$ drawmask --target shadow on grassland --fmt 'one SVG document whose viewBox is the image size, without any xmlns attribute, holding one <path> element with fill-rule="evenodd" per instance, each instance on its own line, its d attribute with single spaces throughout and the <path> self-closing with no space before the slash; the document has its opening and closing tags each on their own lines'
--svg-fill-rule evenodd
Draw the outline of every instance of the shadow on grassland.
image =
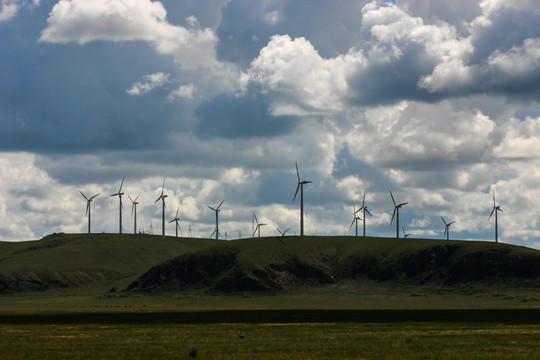
<svg viewBox="0 0 540 360">
<path fill-rule="evenodd" d="M 85 313 L 29 314 L 7 315 L 0 315 L 0 324 L 201 324 L 224 323 L 379 323 L 402 322 L 470 322 L 516 324 L 540 324 L 540 308 L 536 309 L 450 309 L 446 310 L 438 309 L 414 310 L 229 310 L 182 312 L 119 312 Z"/>
</svg>

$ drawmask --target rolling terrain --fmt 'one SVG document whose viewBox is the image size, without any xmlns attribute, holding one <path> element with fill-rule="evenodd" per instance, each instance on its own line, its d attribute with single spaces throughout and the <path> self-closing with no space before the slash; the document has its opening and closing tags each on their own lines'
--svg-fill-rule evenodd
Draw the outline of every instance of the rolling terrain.
<svg viewBox="0 0 540 360">
<path fill-rule="evenodd" d="M 129 286 L 129 290 L 150 291 L 155 289 L 175 291 L 201 288 L 211 292 L 280 291 L 299 286 L 321 285 L 366 278 L 380 282 L 390 281 L 405 284 L 421 284 L 452 285 L 484 280 L 540 285 L 540 251 L 511 245 L 482 242 L 384 238 L 291 236 L 283 238 L 270 237 L 222 242 L 216 245 L 185 254 L 153 267 Z"/>
<path fill-rule="evenodd" d="M 431 284 L 440 286 L 465 284 L 480 281 L 497 281 L 519 286 L 540 287 L 540 251 L 512 245 L 483 242 L 385 238 L 293 236 L 281 238 L 271 237 L 225 241 L 207 239 L 179 238 L 142 235 L 94 234 L 54 234 L 37 241 L 13 243 L 0 243 L 0 293 L 16 293 L 30 291 L 42 291 L 61 288 L 91 293 L 126 290 L 135 293 L 194 291 L 213 293 L 251 292 L 272 293 L 287 291 L 301 287 L 313 287 L 366 280 L 379 283 L 408 284 L 412 285 Z"/>
<path fill-rule="evenodd" d="M 89 234 L 53 234 L 38 241 L 16 242 L 0 242 L 0 293 L 13 293 L 27 291 L 41 291 L 57 288 L 90 288 L 97 291 L 105 291 L 113 288 L 122 289 L 151 267 L 184 253 L 214 244 L 217 240 L 203 239 L 177 239 L 173 237 L 166 237 L 147 235 Z"/>
</svg>

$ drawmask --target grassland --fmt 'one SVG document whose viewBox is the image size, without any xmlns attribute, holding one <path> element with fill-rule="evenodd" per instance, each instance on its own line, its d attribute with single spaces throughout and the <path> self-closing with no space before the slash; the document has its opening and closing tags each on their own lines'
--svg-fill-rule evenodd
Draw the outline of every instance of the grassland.
<svg viewBox="0 0 540 360">
<path fill-rule="evenodd" d="M 473 281 L 443 284 L 437 276 L 473 257 L 482 258 L 498 272 L 521 259 L 537 259 L 538 251 L 507 245 L 413 239 L 407 243 L 393 239 L 323 238 L 264 238 L 227 242 L 204 239 L 163 239 L 155 236 L 66 234 L 47 237 L 41 241 L 20 243 L 0 243 L 0 275 L 9 282 L 18 279 L 31 287 L 0 294 L 0 359 L 203 359 L 532 359 L 540 357 L 540 297 L 537 279 L 487 277 Z M 150 269 L 167 270 L 169 265 L 200 269 L 206 259 L 222 253 L 223 249 L 235 255 L 233 264 L 220 271 L 220 276 L 229 279 L 241 269 L 241 276 L 253 278 L 272 265 L 295 274 L 294 285 L 271 291 L 210 292 L 217 280 L 195 282 L 181 291 L 167 291 L 158 287 L 151 291 L 123 291 L 126 287 Z M 375 278 L 362 268 L 353 266 L 356 261 L 368 266 L 375 264 L 368 259 L 377 259 L 381 263 L 376 269 L 398 274 L 385 280 Z M 428 272 L 410 272 L 425 265 Z M 298 281 L 307 268 L 307 281 Z M 358 274 L 349 277 L 342 274 L 357 270 Z M 433 274 L 436 281 L 423 281 Z M 500 274 L 487 268 L 487 274 Z M 434 254 L 443 261 L 433 261 Z M 497 262 L 498 257 L 510 260 Z"/>
<path fill-rule="evenodd" d="M 0 325 L 0 357 L 5 360 L 26 359 L 186 359 L 192 358 L 209 359 L 535 359 L 539 356 L 540 325 L 519 325 L 448 323 L 313 323 L 298 324 L 293 323 L 177 324 L 60 324 Z"/>
</svg>

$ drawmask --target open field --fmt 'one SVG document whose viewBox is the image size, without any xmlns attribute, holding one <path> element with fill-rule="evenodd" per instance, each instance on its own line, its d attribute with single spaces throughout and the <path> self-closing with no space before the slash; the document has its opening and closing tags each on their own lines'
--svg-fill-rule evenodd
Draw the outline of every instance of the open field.
<svg viewBox="0 0 540 360">
<path fill-rule="evenodd" d="M 538 278 L 528 276 L 531 264 L 538 266 L 538 251 L 499 244 L 410 239 L 407 243 L 390 239 L 338 237 L 332 238 L 305 237 L 246 239 L 228 242 L 202 239 L 182 239 L 100 234 L 92 235 L 53 235 L 37 242 L 0 244 L 0 270 L 5 286 L 0 298 L 0 359 L 303 359 L 531 359 L 540 357 L 540 297 Z M 234 280 L 240 285 L 253 278 L 263 285 L 269 269 L 277 274 L 286 274 L 291 283 L 263 291 L 217 291 L 219 282 Z M 470 264 L 478 264 L 486 276 L 450 284 L 443 281 L 451 271 L 461 276 Z M 150 290 L 125 290 L 136 279 L 159 279 Z M 212 267 L 221 255 L 229 259 L 217 270 Z M 507 272 L 508 268 L 523 271 L 526 276 L 519 277 L 520 272 Z M 188 286 L 177 286 L 183 278 Z"/>
<path fill-rule="evenodd" d="M 1 324 L 0 329 L 0 357 L 5 360 L 18 359 L 179 359 L 199 358 L 204 359 L 484 359 L 533 359 L 539 356 L 540 324 L 503 324 L 495 322 L 428 321 L 424 322 L 319 322 L 315 319 L 304 322 L 296 322 L 279 317 L 273 321 L 267 322 L 273 315 L 269 312 L 257 322 L 183 322 L 163 321 L 108 322 L 100 316 L 94 321 L 82 322 L 75 319 L 50 317 L 51 323 Z M 197 318 L 210 320 L 207 313 Z M 137 316 L 125 318 L 133 321 Z"/>
</svg>

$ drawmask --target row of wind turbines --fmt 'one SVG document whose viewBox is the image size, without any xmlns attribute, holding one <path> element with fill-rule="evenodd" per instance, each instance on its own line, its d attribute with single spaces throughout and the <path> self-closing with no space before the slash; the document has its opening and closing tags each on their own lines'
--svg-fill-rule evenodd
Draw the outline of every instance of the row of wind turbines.
<svg viewBox="0 0 540 360">
<path fill-rule="evenodd" d="M 355 225 L 355 235 L 358 236 L 358 221 L 363 221 L 363 237 L 366 237 L 366 215 L 372 216 L 371 212 L 369 211 L 365 200 L 366 195 L 364 191 L 362 202 L 362 206 L 358 209 L 353 205 L 353 219 L 350 225 L 349 230 Z M 292 202 L 293 205 L 300 191 L 300 236 L 304 236 L 304 196 L 303 194 L 304 186 L 313 182 L 301 179 L 297 163 L 296 161 L 297 187 Z M 408 204 L 409 202 L 397 203 L 391 191 L 389 191 L 394 207 L 390 225 L 396 220 L 396 238 L 400 238 L 399 212 L 402 207 Z M 164 192 L 165 178 L 164 178 L 160 195 L 153 203 L 158 203 L 161 199 L 162 207 L 162 237 L 165 238 L 165 199 L 167 196 Z M 498 242 L 498 212 L 503 210 L 496 204 L 495 193 L 493 190 L 493 207 L 489 216 L 488 221 L 495 215 L 495 242 Z M 215 228 L 210 237 L 215 236 L 216 240 L 221 235 L 219 229 L 219 216 L 220 208 L 225 200 L 223 200 L 218 206 L 214 207 L 207 205 L 208 208 L 215 212 Z M 119 233 L 122 234 L 122 211 L 123 207 L 122 198 L 123 194 L 122 189 L 125 177 L 123 177 L 118 191 L 110 196 L 119 196 Z M 88 219 L 88 233 L 91 233 L 91 201 L 99 195 L 99 193 L 88 198 L 82 191 L 79 191 L 87 202 L 86 209 L 86 215 Z M 137 234 L 137 209 L 139 194 L 133 200 L 128 194 L 128 197 L 132 203 L 132 215 L 134 218 L 134 234 Z M 257 233 L 260 238 L 260 233 L 261 227 L 268 224 L 259 222 L 254 212 L 252 217 L 256 223 L 253 228 L 253 236 Z M 441 215 L 441 218 L 445 226 L 444 235 L 448 241 L 450 238 L 450 226 L 456 221 L 447 222 Z M 176 236 L 178 238 L 178 230 L 180 229 L 178 213 L 179 209 L 177 207 L 175 218 L 169 221 L 169 223 L 175 222 Z M 283 238 L 289 229 L 284 231 L 277 230 Z M 411 234 L 406 233 L 402 225 L 403 236 L 406 238 Z M 362 212 L 362 218 L 357 215 Z"/>
</svg>

